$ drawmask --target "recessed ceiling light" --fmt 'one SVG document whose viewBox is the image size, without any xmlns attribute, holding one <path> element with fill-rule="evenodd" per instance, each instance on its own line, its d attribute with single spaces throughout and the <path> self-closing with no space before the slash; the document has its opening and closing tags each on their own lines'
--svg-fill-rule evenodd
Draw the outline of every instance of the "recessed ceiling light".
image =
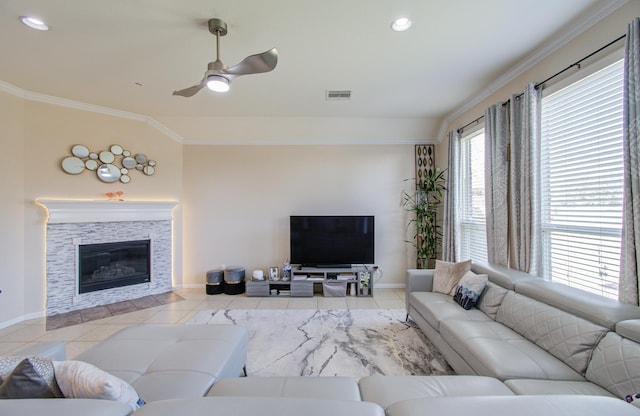
<svg viewBox="0 0 640 416">
<path fill-rule="evenodd" d="M 398 32 L 407 30 L 411 26 L 411 22 L 408 18 L 404 17 L 401 17 L 396 19 L 392 21 L 391 27 L 394 31 L 398 31 Z"/>
<path fill-rule="evenodd" d="M 44 31 L 48 30 L 49 28 L 42 20 L 34 17 L 28 16 L 21 16 L 20 19 L 24 24 L 34 29 Z"/>
</svg>

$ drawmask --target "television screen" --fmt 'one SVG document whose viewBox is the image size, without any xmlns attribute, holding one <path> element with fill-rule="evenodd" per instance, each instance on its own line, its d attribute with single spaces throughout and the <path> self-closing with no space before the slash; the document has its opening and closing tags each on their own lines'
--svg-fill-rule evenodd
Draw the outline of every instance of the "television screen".
<svg viewBox="0 0 640 416">
<path fill-rule="evenodd" d="M 311 267 L 343 267 L 355 264 L 374 264 L 374 216 L 290 216 L 290 260 L 292 264 L 298 264 Z"/>
</svg>

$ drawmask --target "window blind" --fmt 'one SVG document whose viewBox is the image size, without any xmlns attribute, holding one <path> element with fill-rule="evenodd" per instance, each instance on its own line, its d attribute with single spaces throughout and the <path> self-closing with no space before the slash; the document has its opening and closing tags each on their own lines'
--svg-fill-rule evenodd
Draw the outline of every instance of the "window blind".
<svg viewBox="0 0 640 416">
<path fill-rule="evenodd" d="M 484 129 L 471 135 L 461 138 L 460 154 L 461 158 L 460 171 L 459 201 L 460 223 L 460 260 L 472 259 L 474 261 L 487 262 L 486 235 L 485 202 L 484 167 Z"/>
<path fill-rule="evenodd" d="M 622 128 L 622 99 L 623 65 L 619 61 L 572 84 L 542 99 L 541 128 L 541 228 L 544 277 L 608 297 L 618 298 L 618 286 L 623 187 Z"/>
</svg>

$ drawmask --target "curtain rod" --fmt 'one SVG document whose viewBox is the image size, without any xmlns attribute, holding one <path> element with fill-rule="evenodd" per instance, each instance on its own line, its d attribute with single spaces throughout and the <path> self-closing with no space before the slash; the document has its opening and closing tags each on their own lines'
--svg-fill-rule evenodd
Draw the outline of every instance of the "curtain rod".
<svg viewBox="0 0 640 416">
<path fill-rule="evenodd" d="M 618 42 L 626 37 L 626 33 L 600 48 L 556 73 L 544 80 L 534 85 L 536 89 L 542 86 L 549 81 L 557 77 L 567 71 L 575 67 L 581 68 L 581 63 L 597 54 Z M 464 130 L 464 129 L 478 122 L 484 118 L 484 115 L 481 116 L 459 128 L 457 131 L 460 135 Z M 517 97 L 520 97 L 524 94 L 520 93 Z M 507 100 L 505 104 L 509 102 L 511 100 Z"/>
</svg>

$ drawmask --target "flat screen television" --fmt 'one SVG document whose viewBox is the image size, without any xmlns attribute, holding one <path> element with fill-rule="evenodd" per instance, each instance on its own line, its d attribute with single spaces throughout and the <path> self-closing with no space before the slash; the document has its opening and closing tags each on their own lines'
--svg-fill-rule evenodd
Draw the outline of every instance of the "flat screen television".
<svg viewBox="0 0 640 416">
<path fill-rule="evenodd" d="M 374 216 L 360 215 L 338 216 L 318 216 L 300 215 L 298 216 L 290 216 L 290 260 L 292 264 L 297 264 L 308 267 L 349 267 L 353 264 L 374 264 Z"/>
</svg>

